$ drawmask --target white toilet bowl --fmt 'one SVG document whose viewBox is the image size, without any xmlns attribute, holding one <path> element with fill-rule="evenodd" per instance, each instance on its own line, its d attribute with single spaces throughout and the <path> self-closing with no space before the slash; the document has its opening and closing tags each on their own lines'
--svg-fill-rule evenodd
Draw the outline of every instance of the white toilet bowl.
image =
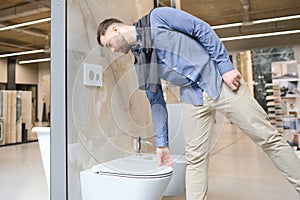
<svg viewBox="0 0 300 200">
<path fill-rule="evenodd" d="M 185 185 L 186 166 L 186 157 L 183 155 L 172 155 L 172 158 L 174 162 L 173 167 L 173 174 L 170 182 L 163 196 L 176 196 L 180 195 L 184 193 L 186 188 Z"/>
<path fill-rule="evenodd" d="M 184 155 L 172 155 L 172 158 L 174 162 L 173 165 L 173 174 L 169 184 L 163 195 L 164 196 L 177 196 L 183 194 L 185 191 L 185 184 L 186 164 L 186 159 Z M 151 163 L 158 163 L 156 154 L 143 154 L 139 156 L 130 156 L 124 159 L 141 160 Z"/>
<path fill-rule="evenodd" d="M 171 179 L 173 170 L 172 168 L 164 166 L 157 166 L 157 163 L 145 162 L 141 160 L 137 160 L 120 158 L 95 166 L 91 169 L 83 171 L 80 174 L 82 195 L 82 200 L 121 200 L 160 200 L 162 197 Z"/>
</svg>

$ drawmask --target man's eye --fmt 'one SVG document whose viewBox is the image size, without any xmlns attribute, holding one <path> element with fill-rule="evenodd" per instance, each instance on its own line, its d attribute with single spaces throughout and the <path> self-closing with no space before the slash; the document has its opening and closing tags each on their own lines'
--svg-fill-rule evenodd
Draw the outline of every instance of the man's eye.
<svg viewBox="0 0 300 200">
<path fill-rule="evenodd" d="M 111 46 L 111 43 L 107 43 L 106 47 L 107 45 L 107 48 L 111 48 L 112 44 Z"/>
</svg>

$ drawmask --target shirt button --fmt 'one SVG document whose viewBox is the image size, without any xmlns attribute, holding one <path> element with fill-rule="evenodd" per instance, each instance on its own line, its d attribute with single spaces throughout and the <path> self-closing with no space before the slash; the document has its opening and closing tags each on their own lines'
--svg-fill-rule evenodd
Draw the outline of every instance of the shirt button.
<svg viewBox="0 0 300 200">
<path fill-rule="evenodd" d="M 189 78 L 192 76 L 190 75 L 186 76 Z"/>
<path fill-rule="evenodd" d="M 201 84 L 199 83 L 201 82 L 197 82 L 197 85 Z"/>
<path fill-rule="evenodd" d="M 172 69 L 176 70 L 178 68 L 175 67 Z"/>
<path fill-rule="evenodd" d="M 162 62 L 165 62 L 165 59 L 163 59 Z"/>
</svg>

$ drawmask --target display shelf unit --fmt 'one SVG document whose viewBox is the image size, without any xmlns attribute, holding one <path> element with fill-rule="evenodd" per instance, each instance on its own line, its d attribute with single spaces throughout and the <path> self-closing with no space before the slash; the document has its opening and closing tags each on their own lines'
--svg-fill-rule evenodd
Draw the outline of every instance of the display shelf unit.
<svg viewBox="0 0 300 200">
<path fill-rule="evenodd" d="M 279 90 L 279 101 L 281 109 L 282 119 L 282 133 L 285 139 L 298 149 L 300 149 L 300 145 L 298 141 L 299 136 L 300 132 L 300 81 L 299 77 L 300 67 L 297 61 L 293 60 L 294 61 L 288 61 L 276 62 L 272 63 L 272 84 L 276 86 Z"/>
<path fill-rule="evenodd" d="M 0 146 L 5 146 L 9 145 L 25 143 L 33 141 L 38 141 L 35 133 L 31 132 L 32 124 L 32 96 L 30 91 L 10 90 L 0 90 Z"/>
<path fill-rule="evenodd" d="M 266 99 L 268 111 L 268 115 L 271 123 L 280 133 L 283 133 L 283 120 L 281 104 L 280 93 L 279 85 L 277 84 L 270 83 L 265 85 L 266 89 Z"/>
</svg>

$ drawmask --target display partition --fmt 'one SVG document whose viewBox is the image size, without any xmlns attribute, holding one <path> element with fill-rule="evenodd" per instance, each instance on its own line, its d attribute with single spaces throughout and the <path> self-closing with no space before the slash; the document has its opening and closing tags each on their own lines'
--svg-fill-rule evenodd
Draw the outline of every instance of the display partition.
<svg viewBox="0 0 300 200">
<path fill-rule="evenodd" d="M 66 1 L 62 0 L 51 1 L 51 98 L 51 117 L 50 156 L 50 200 L 67 200 L 67 146 L 66 142 L 67 134 L 66 124 L 67 126 L 66 105 L 66 65 Z"/>
<path fill-rule="evenodd" d="M 142 127 L 150 128 L 151 140 L 153 135 L 151 128 L 148 108 L 143 112 L 135 112 L 130 108 L 128 113 L 123 113 L 126 119 L 133 117 L 135 121 L 129 131 L 121 129 L 126 121 L 117 117 L 115 110 L 124 110 L 122 105 L 136 104 L 135 100 L 147 102 L 145 95 L 137 90 L 132 57 L 128 55 L 123 56 L 114 55 L 98 46 L 96 39 L 96 34 L 98 23 L 105 18 L 112 17 L 123 19 L 127 23 L 132 23 L 140 17 L 149 12 L 153 7 L 153 0 L 129 0 L 125 1 L 111 0 L 96 1 L 92 0 L 53 0 L 51 4 L 51 100 L 50 167 L 50 200 L 58 200 L 81 200 L 80 172 L 91 167 L 97 163 L 132 153 L 132 140 L 136 134 L 144 133 L 138 129 Z M 94 69 L 96 74 L 100 76 L 102 83 L 94 85 L 86 82 L 84 75 L 90 70 L 86 69 Z M 126 90 L 133 92 L 129 99 L 122 94 L 127 94 Z M 134 109 L 145 109 L 142 103 Z M 144 116 L 137 115 L 133 113 L 142 113 Z M 113 107 L 113 105 L 121 106 L 122 108 Z M 146 139 L 147 135 L 141 135 Z M 133 135 L 124 134 L 128 132 Z"/>
</svg>

